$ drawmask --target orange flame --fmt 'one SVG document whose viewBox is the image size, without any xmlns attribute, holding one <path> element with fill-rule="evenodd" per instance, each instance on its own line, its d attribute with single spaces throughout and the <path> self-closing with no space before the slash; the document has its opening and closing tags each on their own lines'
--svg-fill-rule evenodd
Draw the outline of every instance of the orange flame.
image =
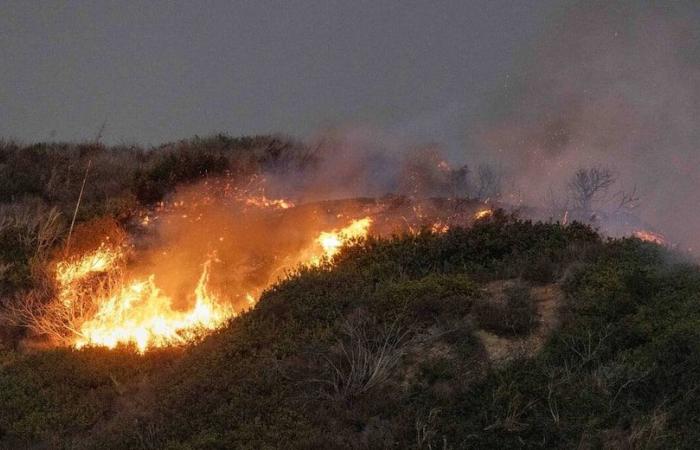
<svg viewBox="0 0 700 450">
<path fill-rule="evenodd" d="M 346 227 L 339 230 L 335 230 L 328 232 L 321 232 L 316 240 L 322 249 L 323 253 L 321 257 L 316 256 L 312 257 L 310 261 L 312 265 L 318 265 L 323 257 L 329 259 L 337 254 L 342 246 L 357 238 L 365 237 L 368 233 L 369 228 L 372 224 L 372 220 L 369 216 L 364 218 L 356 220 Z"/>
<path fill-rule="evenodd" d="M 326 257 L 333 257 L 339 250 L 341 246 L 349 241 L 366 235 L 372 222 L 371 218 L 366 217 L 362 219 L 355 220 L 348 226 L 338 231 L 326 232 L 322 232 L 317 239 L 317 242 L 321 244 Z"/>
<path fill-rule="evenodd" d="M 177 311 L 173 307 L 171 298 L 163 294 L 157 286 L 153 274 L 146 278 L 125 283 L 103 297 L 99 296 L 91 301 L 96 309 L 92 317 L 82 322 L 76 331 L 74 345 L 79 348 L 89 345 L 103 346 L 113 348 L 120 344 L 134 344 L 141 353 L 152 348 L 187 342 L 203 330 L 211 330 L 217 328 L 229 318 L 235 315 L 232 309 L 217 299 L 208 288 L 211 258 L 204 263 L 202 272 L 194 292 L 194 305 L 189 311 Z M 62 262 L 57 265 L 56 278 L 59 288 L 59 298 L 67 307 L 82 295 L 79 289 L 80 283 L 92 274 L 114 270 L 118 262 L 124 258 L 120 248 L 112 248 L 102 245 L 99 249 L 74 262 Z"/>
<path fill-rule="evenodd" d="M 666 245 L 667 242 L 664 236 L 658 233 L 653 232 L 645 230 L 638 230 L 633 232 L 633 236 L 643 241 L 650 242 L 661 245 Z"/>
<path fill-rule="evenodd" d="M 62 261 L 57 264 L 55 274 L 58 291 L 57 300 L 66 311 L 78 309 L 83 315 L 73 327 L 72 344 L 77 348 L 88 346 L 101 346 L 113 349 L 119 345 L 134 345 L 139 352 L 143 353 L 149 349 L 191 342 L 203 333 L 221 326 L 236 314 L 229 302 L 216 296 L 210 289 L 211 257 L 203 264 L 201 274 L 190 298 L 192 307 L 183 311 L 174 308 L 173 300 L 157 286 L 155 274 L 122 282 L 115 280 L 114 286 L 100 289 L 85 289 L 95 275 L 114 276 L 125 259 L 123 248 L 104 245 L 74 261 Z M 324 258 L 329 259 L 339 252 L 341 247 L 356 238 L 366 236 L 372 221 L 369 217 L 353 221 L 343 229 L 321 232 L 310 246 L 308 251 L 301 253 L 296 261 L 306 264 L 319 265 Z M 258 299 L 248 291 L 244 296 L 250 306 L 254 305 Z M 82 309 L 76 307 L 88 305 Z"/>
<path fill-rule="evenodd" d="M 494 212 L 490 209 L 483 209 L 485 210 L 478 211 L 474 216 L 475 219 L 478 220 L 491 216 L 493 213 Z"/>
<path fill-rule="evenodd" d="M 76 281 L 84 278 L 91 273 L 104 272 L 113 266 L 122 256 L 120 252 L 115 251 L 111 251 L 103 244 L 96 250 L 86 255 L 76 262 L 72 263 L 66 262 L 59 262 L 56 267 L 56 279 L 60 286 L 64 287 L 69 285 Z"/>
</svg>

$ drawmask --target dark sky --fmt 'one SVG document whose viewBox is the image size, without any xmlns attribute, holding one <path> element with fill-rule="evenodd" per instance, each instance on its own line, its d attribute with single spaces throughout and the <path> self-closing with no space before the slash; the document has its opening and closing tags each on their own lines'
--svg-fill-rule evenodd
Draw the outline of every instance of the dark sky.
<svg viewBox="0 0 700 450">
<path fill-rule="evenodd" d="M 104 141 L 152 144 L 221 131 L 235 135 L 276 132 L 305 136 L 319 129 L 358 123 L 413 132 L 438 140 L 458 139 L 478 105 L 502 85 L 516 65 L 519 54 L 541 35 L 551 14 L 566 7 L 567 1 L 532 0 L 434 1 L 214 1 L 6 1 L 0 1 L 0 137 L 31 141 L 92 139 L 105 120 Z"/>
</svg>

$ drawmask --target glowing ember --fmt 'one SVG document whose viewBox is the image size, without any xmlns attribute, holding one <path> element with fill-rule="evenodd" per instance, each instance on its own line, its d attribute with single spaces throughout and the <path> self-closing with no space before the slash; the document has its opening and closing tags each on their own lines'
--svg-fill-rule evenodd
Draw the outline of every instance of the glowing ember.
<svg viewBox="0 0 700 450">
<path fill-rule="evenodd" d="M 433 233 L 440 234 L 445 233 L 450 229 L 449 225 L 439 222 L 437 222 L 431 226 L 431 230 Z"/>
<path fill-rule="evenodd" d="M 485 218 L 491 216 L 493 213 L 494 212 L 490 209 L 483 209 L 485 210 L 478 211 L 474 216 L 475 219 L 477 220 Z"/>
<path fill-rule="evenodd" d="M 664 236 L 658 233 L 653 232 L 645 230 L 638 230 L 633 232 L 633 236 L 643 241 L 650 242 L 661 245 L 666 245 L 667 242 Z"/>
<path fill-rule="evenodd" d="M 442 160 L 444 161 L 440 161 L 437 165 L 438 169 L 439 169 L 446 172 L 451 170 L 449 169 L 451 169 L 449 164 L 446 161 Z"/>
<path fill-rule="evenodd" d="M 245 199 L 245 203 L 248 205 L 254 206 L 262 208 L 270 208 L 287 209 L 295 206 L 293 202 L 283 199 L 269 199 L 263 195 L 257 197 L 250 197 Z"/>
</svg>

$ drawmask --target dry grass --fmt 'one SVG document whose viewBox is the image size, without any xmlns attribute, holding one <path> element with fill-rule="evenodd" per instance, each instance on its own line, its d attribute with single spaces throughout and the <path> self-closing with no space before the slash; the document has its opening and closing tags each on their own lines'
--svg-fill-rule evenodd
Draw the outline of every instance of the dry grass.
<svg viewBox="0 0 700 450">
<path fill-rule="evenodd" d="M 61 235 L 63 228 L 59 212 L 55 207 L 49 208 L 38 202 L 23 202 L 12 204 L 0 204 L 0 233 L 11 230 L 17 233 L 17 238 L 22 247 L 33 249 L 33 256 L 37 258 L 45 258 L 52 247 Z"/>
<path fill-rule="evenodd" d="M 418 416 L 415 423 L 416 433 L 416 448 L 431 450 L 438 448 L 435 443 L 438 434 L 437 423 L 437 419 L 441 412 L 440 408 L 432 408 L 425 417 Z M 443 435 L 440 448 L 446 450 L 448 447 L 446 438 Z"/>
<path fill-rule="evenodd" d="M 378 324 L 363 314 L 358 314 L 344 322 L 341 328 L 341 337 L 339 338 L 332 354 L 325 356 L 329 376 L 325 380 L 320 380 L 325 386 L 330 388 L 330 396 L 335 398 L 348 399 L 368 392 L 385 383 L 408 349 L 411 332 L 402 328 L 395 323 L 389 324 Z"/>
</svg>

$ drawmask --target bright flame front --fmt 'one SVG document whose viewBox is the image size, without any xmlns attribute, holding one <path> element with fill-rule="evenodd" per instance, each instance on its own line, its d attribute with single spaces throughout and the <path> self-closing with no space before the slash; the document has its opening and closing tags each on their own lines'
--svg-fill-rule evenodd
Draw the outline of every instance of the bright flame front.
<svg viewBox="0 0 700 450">
<path fill-rule="evenodd" d="M 316 241 L 321 247 L 323 251 L 322 257 L 330 259 L 338 253 L 341 247 L 352 240 L 366 236 L 372 223 L 372 219 L 366 216 L 365 218 L 356 220 L 346 227 L 339 230 L 335 230 L 328 232 L 321 232 Z M 310 259 L 311 264 L 318 265 L 322 258 L 315 256 Z"/>
<path fill-rule="evenodd" d="M 74 319 L 72 344 L 76 347 L 99 346 L 114 348 L 120 345 L 133 345 L 142 353 L 149 349 L 187 343 L 208 331 L 214 330 L 236 315 L 230 302 L 215 295 L 210 288 L 210 277 L 213 258 L 209 258 L 203 265 L 197 284 L 189 299 L 190 308 L 185 310 L 175 309 L 173 300 L 158 287 L 155 275 L 124 281 L 118 279 L 96 284 L 92 282 L 101 276 L 112 277 L 118 270 L 125 257 L 122 247 L 103 246 L 75 261 L 62 261 L 57 265 L 55 276 L 58 292 L 57 300 L 66 312 L 65 316 Z M 347 227 L 337 230 L 321 232 L 315 240 L 309 244 L 309 249 L 291 260 L 303 264 L 317 265 L 325 258 L 331 258 L 339 252 L 342 246 L 354 239 L 366 236 L 372 221 L 367 217 L 351 222 Z M 249 293 L 244 294 L 249 306 L 258 300 Z M 260 292 L 268 286 L 261 286 Z"/>
<path fill-rule="evenodd" d="M 96 298 L 89 300 L 95 312 L 77 327 L 74 345 L 79 348 L 89 345 L 105 346 L 112 349 L 121 344 L 134 344 L 141 353 L 150 348 L 167 346 L 186 342 L 193 339 L 203 331 L 215 329 L 236 313 L 226 304 L 219 301 L 210 291 L 208 287 L 211 259 L 205 262 L 194 293 L 194 305 L 190 310 L 180 311 L 175 309 L 171 298 L 163 294 L 156 284 L 154 275 L 124 283 Z M 123 258 L 120 248 L 110 248 L 103 245 L 97 250 L 72 263 L 62 262 L 57 267 L 56 278 L 59 288 L 59 298 L 67 308 L 79 302 L 81 296 L 86 295 L 81 289 L 82 284 L 88 277 L 98 273 L 110 273 Z"/>
</svg>

